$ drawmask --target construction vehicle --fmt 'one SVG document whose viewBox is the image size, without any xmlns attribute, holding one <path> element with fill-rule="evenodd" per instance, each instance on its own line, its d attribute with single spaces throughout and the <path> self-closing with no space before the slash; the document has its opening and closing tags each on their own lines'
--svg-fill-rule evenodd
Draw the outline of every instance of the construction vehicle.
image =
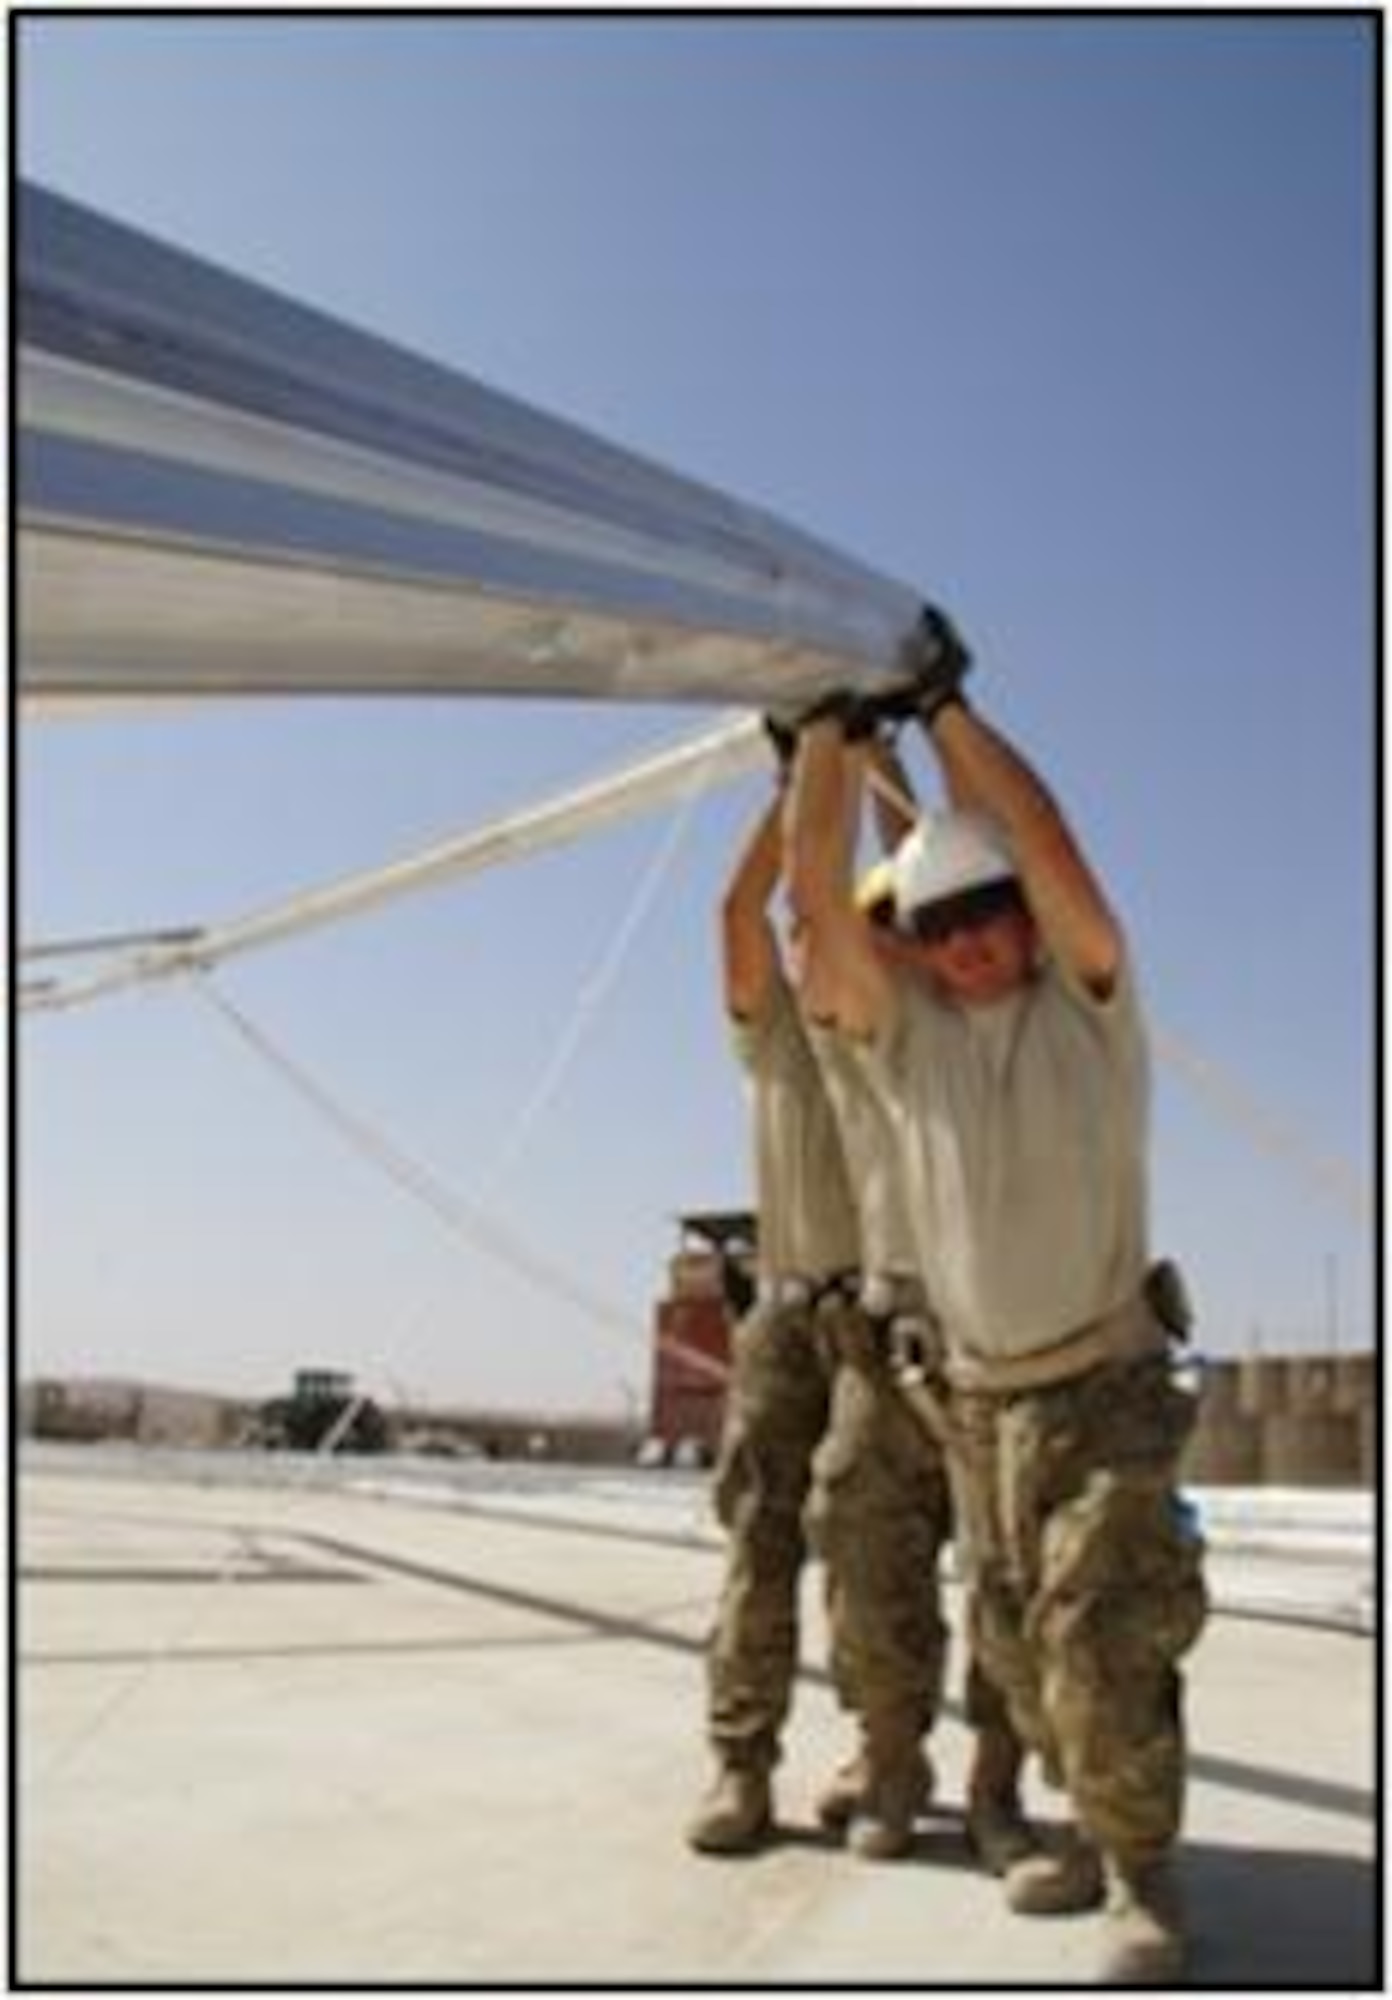
<svg viewBox="0 0 1392 2000">
<path fill-rule="evenodd" d="M 375 1401 L 355 1390 L 352 1375 L 342 1371 L 319 1367 L 307 1367 L 296 1370 L 290 1395 L 267 1400 L 256 1414 L 255 1437 L 265 1449 L 318 1450 L 331 1441 L 333 1450 L 366 1453 L 383 1452 L 390 1443 L 388 1422 Z"/>
</svg>

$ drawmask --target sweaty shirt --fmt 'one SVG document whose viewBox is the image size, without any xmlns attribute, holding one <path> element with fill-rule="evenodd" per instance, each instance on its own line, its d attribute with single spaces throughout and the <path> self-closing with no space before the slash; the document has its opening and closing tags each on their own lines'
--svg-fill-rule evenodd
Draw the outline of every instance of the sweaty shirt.
<svg viewBox="0 0 1392 2000">
<path fill-rule="evenodd" d="M 765 1277 L 799 1275 L 821 1278 L 859 1265 L 859 1232 L 843 1152 L 832 1107 L 791 989 L 779 971 L 757 1016 L 731 1019 L 734 1048 L 748 1075 L 752 1100 L 756 1202 L 759 1221 L 759 1269 Z"/>
<path fill-rule="evenodd" d="M 1149 1074 L 1143 1025 L 1129 968 L 1106 1001 L 1094 999 L 1047 963 L 1027 987 L 988 1007 L 963 1008 L 944 1001 L 911 974 L 900 976 L 894 1025 L 861 1055 L 896 1124 L 918 1262 L 951 1353 L 984 1365 L 1034 1356 L 1081 1332 L 1137 1295 L 1146 1269 L 1146 1168 Z"/>
</svg>

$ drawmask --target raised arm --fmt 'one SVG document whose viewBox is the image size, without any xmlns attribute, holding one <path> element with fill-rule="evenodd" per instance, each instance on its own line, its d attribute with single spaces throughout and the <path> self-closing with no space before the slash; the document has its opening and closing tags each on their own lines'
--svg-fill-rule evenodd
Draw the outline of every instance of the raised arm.
<svg viewBox="0 0 1392 2000">
<path fill-rule="evenodd" d="M 869 739 L 865 771 L 867 786 L 871 794 L 873 816 L 883 854 L 889 855 L 912 830 L 918 817 L 914 790 L 895 744 L 885 736 L 875 735 Z"/>
<path fill-rule="evenodd" d="M 781 876 L 783 860 L 783 796 L 781 791 L 765 808 L 742 849 L 720 905 L 724 1001 L 729 1014 L 744 1021 L 758 1017 L 771 991 L 777 966 L 777 945 L 769 908 Z"/>
<path fill-rule="evenodd" d="M 860 807 L 863 752 L 847 751 L 839 722 L 830 718 L 808 724 L 801 732 L 789 798 L 786 835 L 788 883 L 802 956 L 801 999 L 809 1017 L 865 1038 L 876 1034 L 889 1023 L 896 1002 L 892 981 L 877 960 L 853 900 L 853 872 Z"/>
<path fill-rule="evenodd" d="M 1025 893 L 1049 951 L 1080 984 L 1101 999 L 1114 987 L 1125 954 L 1123 932 L 1056 799 L 1040 777 L 1005 737 L 959 698 L 940 705 L 924 727 L 940 762 L 949 795 L 989 814 L 1006 833 L 1019 868 Z"/>
</svg>

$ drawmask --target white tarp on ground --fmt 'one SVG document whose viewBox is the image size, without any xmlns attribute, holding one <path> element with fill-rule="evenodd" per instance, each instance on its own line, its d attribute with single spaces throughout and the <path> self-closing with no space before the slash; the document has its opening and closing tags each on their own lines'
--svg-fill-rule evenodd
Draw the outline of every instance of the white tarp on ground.
<svg viewBox="0 0 1392 2000">
<path fill-rule="evenodd" d="M 470 692 L 772 703 L 845 680 L 869 681 L 890 663 L 919 611 L 917 596 L 759 510 L 655 466 L 474 382 L 43 190 L 23 187 L 18 198 L 18 378 L 19 654 L 22 691 L 41 698 L 220 693 Z"/>
</svg>

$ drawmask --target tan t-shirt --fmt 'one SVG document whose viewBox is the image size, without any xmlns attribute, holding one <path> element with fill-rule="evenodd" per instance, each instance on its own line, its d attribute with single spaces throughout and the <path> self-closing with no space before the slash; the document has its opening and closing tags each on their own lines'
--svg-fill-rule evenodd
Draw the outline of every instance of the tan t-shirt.
<svg viewBox="0 0 1392 2000">
<path fill-rule="evenodd" d="M 836 1030 L 809 1022 L 807 1031 L 837 1122 L 859 1220 L 865 1273 L 881 1276 L 913 1274 L 918 1262 L 904 1191 L 904 1179 L 897 1131 L 881 1092 L 875 1088 L 856 1052 Z"/>
<path fill-rule="evenodd" d="M 859 1265 L 859 1234 L 844 1157 L 832 1107 L 793 995 L 784 977 L 779 973 L 757 1018 L 731 1020 L 734 1047 L 750 1079 L 753 1117 L 756 1201 L 759 1221 L 759 1268 L 765 1276 L 803 1275 L 818 1278 Z"/>
<path fill-rule="evenodd" d="M 1145 1272 L 1149 1067 L 1140 1010 L 1129 970 L 1107 1001 L 1097 1001 L 1047 965 L 1027 988 L 990 1007 L 966 1009 L 942 1001 L 918 980 L 903 976 L 894 1027 L 861 1055 L 896 1122 L 919 1267 L 951 1352 L 986 1364 L 1034 1355 L 1085 1329 L 1137 1294 Z"/>
</svg>

